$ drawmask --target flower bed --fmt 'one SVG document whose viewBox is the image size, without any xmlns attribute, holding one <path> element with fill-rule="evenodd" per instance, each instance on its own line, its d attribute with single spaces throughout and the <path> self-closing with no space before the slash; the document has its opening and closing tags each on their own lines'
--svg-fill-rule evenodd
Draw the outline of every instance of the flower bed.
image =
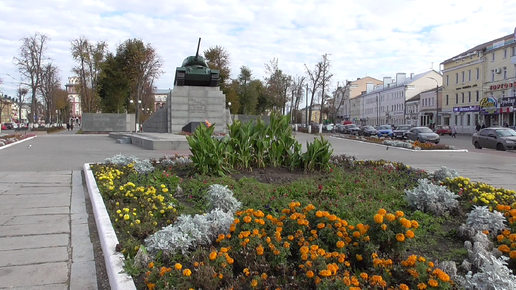
<svg viewBox="0 0 516 290">
<path fill-rule="evenodd" d="M 10 135 L 0 136 L 0 147 L 1 147 L 18 142 L 28 138 L 36 136 L 33 134 L 14 134 Z"/>
<path fill-rule="evenodd" d="M 91 167 L 120 243 L 117 248 L 126 257 L 126 271 L 133 277 L 138 289 L 458 289 L 462 287 L 479 288 L 494 284 L 506 290 L 516 286 L 516 279 L 511 272 L 514 266 L 503 259 L 516 259 L 516 245 L 512 225 L 516 212 L 511 206 L 513 192 L 471 183 L 453 171 L 444 168 L 431 173 L 388 161 L 361 161 L 349 156 L 333 156 L 322 166 L 316 166 L 320 152 L 329 152 L 328 145 L 323 142 L 309 144 L 305 153 L 277 151 L 269 144 L 255 144 L 262 139 L 257 129 L 237 122 L 224 140 L 212 139 L 210 131 L 202 126 L 188 139 L 193 148 L 191 159 L 177 156 L 158 160 L 140 160 L 119 155 Z M 220 151 L 231 151 L 236 159 L 221 153 L 220 160 L 211 160 L 202 156 L 216 156 Z M 267 133 L 266 136 L 277 136 L 269 141 L 281 143 L 282 138 L 289 139 L 289 135 Z M 254 146 L 270 146 L 265 155 L 255 155 Z M 285 168 L 291 161 L 288 173 L 274 168 Z M 490 211 L 485 201 L 495 204 Z M 247 160 L 245 153 L 255 157 Z M 271 117 L 273 126 L 278 121 Z M 250 135 L 258 138 L 241 138 Z"/>
<path fill-rule="evenodd" d="M 399 140 L 394 140 L 381 137 L 350 136 L 346 135 L 338 134 L 333 137 L 343 138 L 352 140 L 356 140 L 365 142 L 379 144 L 388 146 L 404 148 L 414 150 L 456 150 L 455 147 L 443 144 L 437 144 L 429 142 L 424 143 L 417 141 L 403 140 L 405 141 Z"/>
</svg>

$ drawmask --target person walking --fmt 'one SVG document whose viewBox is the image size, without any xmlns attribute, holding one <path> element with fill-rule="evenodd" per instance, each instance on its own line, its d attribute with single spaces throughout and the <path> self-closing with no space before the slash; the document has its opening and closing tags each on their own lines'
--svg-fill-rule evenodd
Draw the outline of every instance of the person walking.
<svg viewBox="0 0 516 290">
<path fill-rule="evenodd" d="M 457 134 L 456 125 L 453 125 L 452 128 L 452 137 L 455 138 L 456 138 L 456 132 Z"/>
<path fill-rule="evenodd" d="M 476 125 L 476 130 L 477 132 L 480 131 L 481 127 L 481 125 L 479 124 Z"/>
</svg>

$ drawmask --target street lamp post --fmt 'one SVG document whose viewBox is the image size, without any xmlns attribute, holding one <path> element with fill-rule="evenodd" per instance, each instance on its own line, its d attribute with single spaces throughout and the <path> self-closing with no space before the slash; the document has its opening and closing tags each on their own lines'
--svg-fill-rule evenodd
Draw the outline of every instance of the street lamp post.
<svg viewBox="0 0 516 290">
<path fill-rule="evenodd" d="M 437 79 L 436 79 L 432 77 L 426 77 L 433 80 L 436 82 L 436 118 L 435 125 L 439 125 L 440 124 L 439 119 L 439 102 L 438 91 L 439 85 Z"/>
</svg>

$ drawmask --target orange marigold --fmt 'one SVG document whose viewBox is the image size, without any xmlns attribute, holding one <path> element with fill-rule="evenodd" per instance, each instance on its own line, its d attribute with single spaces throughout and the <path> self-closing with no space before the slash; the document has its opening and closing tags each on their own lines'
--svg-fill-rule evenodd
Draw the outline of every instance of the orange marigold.
<svg viewBox="0 0 516 290">
<path fill-rule="evenodd" d="M 315 215 L 317 215 L 315 216 L 319 218 L 323 217 L 323 212 L 321 211 L 317 211 Z"/>
<path fill-rule="evenodd" d="M 395 216 L 399 218 L 404 216 L 404 213 L 401 211 L 396 211 L 395 214 Z"/>
<path fill-rule="evenodd" d="M 336 244 L 337 248 L 343 248 L 345 245 L 346 244 L 342 241 L 338 241 Z"/>
<path fill-rule="evenodd" d="M 512 250 L 511 252 L 510 250 L 509 257 L 512 259 L 516 259 L 516 251 Z"/>
<path fill-rule="evenodd" d="M 368 278 L 368 274 L 366 273 L 361 273 L 360 276 L 362 279 L 367 280 Z"/>
<path fill-rule="evenodd" d="M 424 283 L 418 283 L 418 290 L 423 290 L 427 289 L 427 285 Z"/>
<path fill-rule="evenodd" d="M 258 281 L 254 279 L 253 279 L 251 283 L 251 284 L 252 287 L 256 287 L 258 285 Z"/>
<path fill-rule="evenodd" d="M 401 233 L 400 233 L 396 235 L 396 240 L 399 242 L 404 242 L 405 240 L 405 235 Z"/>
<path fill-rule="evenodd" d="M 409 287 L 405 284 L 400 284 L 399 287 L 400 290 L 409 290 Z"/>
<path fill-rule="evenodd" d="M 252 220 L 252 218 L 248 216 L 245 216 L 243 219 L 244 222 L 246 223 L 250 223 Z"/>
<path fill-rule="evenodd" d="M 306 274 L 307 277 L 309 278 L 313 278 L 314 276 L 314 272 L 312 271 L 308 271 Z"/>
<path fill-rule="evenodd" d="M 395 220 L 396 218 L 396 216 L 391 213 L 389 213 L 385 215 L 385 218 L 389 221 L 391 222 Z"/>
<path fill-rule="evenodd" d="M 509 247 L 507 245 L 503 244 L 504 245 L 500 245 L 498 248 L 498 250 L 502 252 L 503 253 L 509 253 L 511 251 Z"/>
<path fill-rule="evenodd" d="M 419 227 L 419 223 L 417 221 L 413 220 L 411 222 L 412 228 L 418 229 L 417 228 Z"/>
<path fill-rule="evenodd" d="M 407 236 L 405 237 L 411 238 L 411 239 L 415 237 L 415 235 L 413 231 L 409 230 L 407 230 L 405 234 Z"/>
<path fill-rule="evenodd" d="M 182 269 L 182 265 L 180 263 L 176 263 L 174 267 L 176 270 L 181 270 Z"/>
<path fill-rule="evenodd" d="M 379 209 L 377 213 L 381 215 L 384 215 L 388 212 L 384 209 L 382 208 L 380 209 Z"/>
<path fill-rule="evenodd" d="M 186 277 L 191 276 L 192 273 L 190 269 L 185 269 L 183 272 L 183 276 L 188 276 Z"/>
<path fill-rule="evenodd" d="M 386 224 L 382 224 L 381 227 L 381 229 L 385 231 L 386 229 L 387 231 L 387 225 Z"/>
<path fill-rule="evenodd" d="M 215 260 L 217 257 L 217 252 L 215 251 L 213 252 L 211 252 L 209 256 L 210 260 Z"/>
<path fill-rule="evenodd" d="M 384 217 L 383 215 L 379 214 L 375 214 L 374 219 L 374 221 L 378 224 L 379 224 L 383 223 Z"/>
<path fill-rule="evenodd" d="M 437 280 L 431 279 L 428 281 L 428 285 L 430 285 L 432 287 L 437 287 L 439 284 Z"/>
</svg>

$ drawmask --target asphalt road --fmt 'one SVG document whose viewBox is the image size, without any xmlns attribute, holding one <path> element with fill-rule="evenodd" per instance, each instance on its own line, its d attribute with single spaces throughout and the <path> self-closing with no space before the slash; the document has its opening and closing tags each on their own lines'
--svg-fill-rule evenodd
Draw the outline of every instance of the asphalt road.
<svg viewBox="0 0 516 290">
<path fill-rule="evenodd" d="M 408 165 L 430 171 L 434 171 L 442 166 L 457 170 L 460 174 L 473 180 L 485 182 L 500 187 L 516 190 L 516 165 L 516 152 L 510 151 L 503 152 L 490 149 L 474 149 L 469 135 L 458 135 L 457 138 L 442 135 L 442 143 L 451 145 L 461 149 L 467 149 L 467 152 L 410 151 L 393 148 L 385 151 L 385 146 L 335 138 L 327 136 L 333 146 L 334 154 L 344 154 L 354 156 L 359 159 L 383 159 L 402 162 Z M 70 131 L 64 131 L 54 134 L 39 136 L 31 140 L 0 150 L 0 171 L 11 171 L 15 172 L 30 171 L 46 171 L 81 170 L 83 163 L 91 163 L 100 162 L 117 154 L 131 155 L 141 158 L 158 158 L 177 153 L 173 151 L 156 151 L 148 150 L 128 144 L 118 144 L 106 135 L 80 135 Z M 297 132 L 296 138 L 304 145 L 308 141 L 312 141 L 315 135 L 311 135 Z M 31 147 L 27 148 L 30 143 Z"/>
</svg>

